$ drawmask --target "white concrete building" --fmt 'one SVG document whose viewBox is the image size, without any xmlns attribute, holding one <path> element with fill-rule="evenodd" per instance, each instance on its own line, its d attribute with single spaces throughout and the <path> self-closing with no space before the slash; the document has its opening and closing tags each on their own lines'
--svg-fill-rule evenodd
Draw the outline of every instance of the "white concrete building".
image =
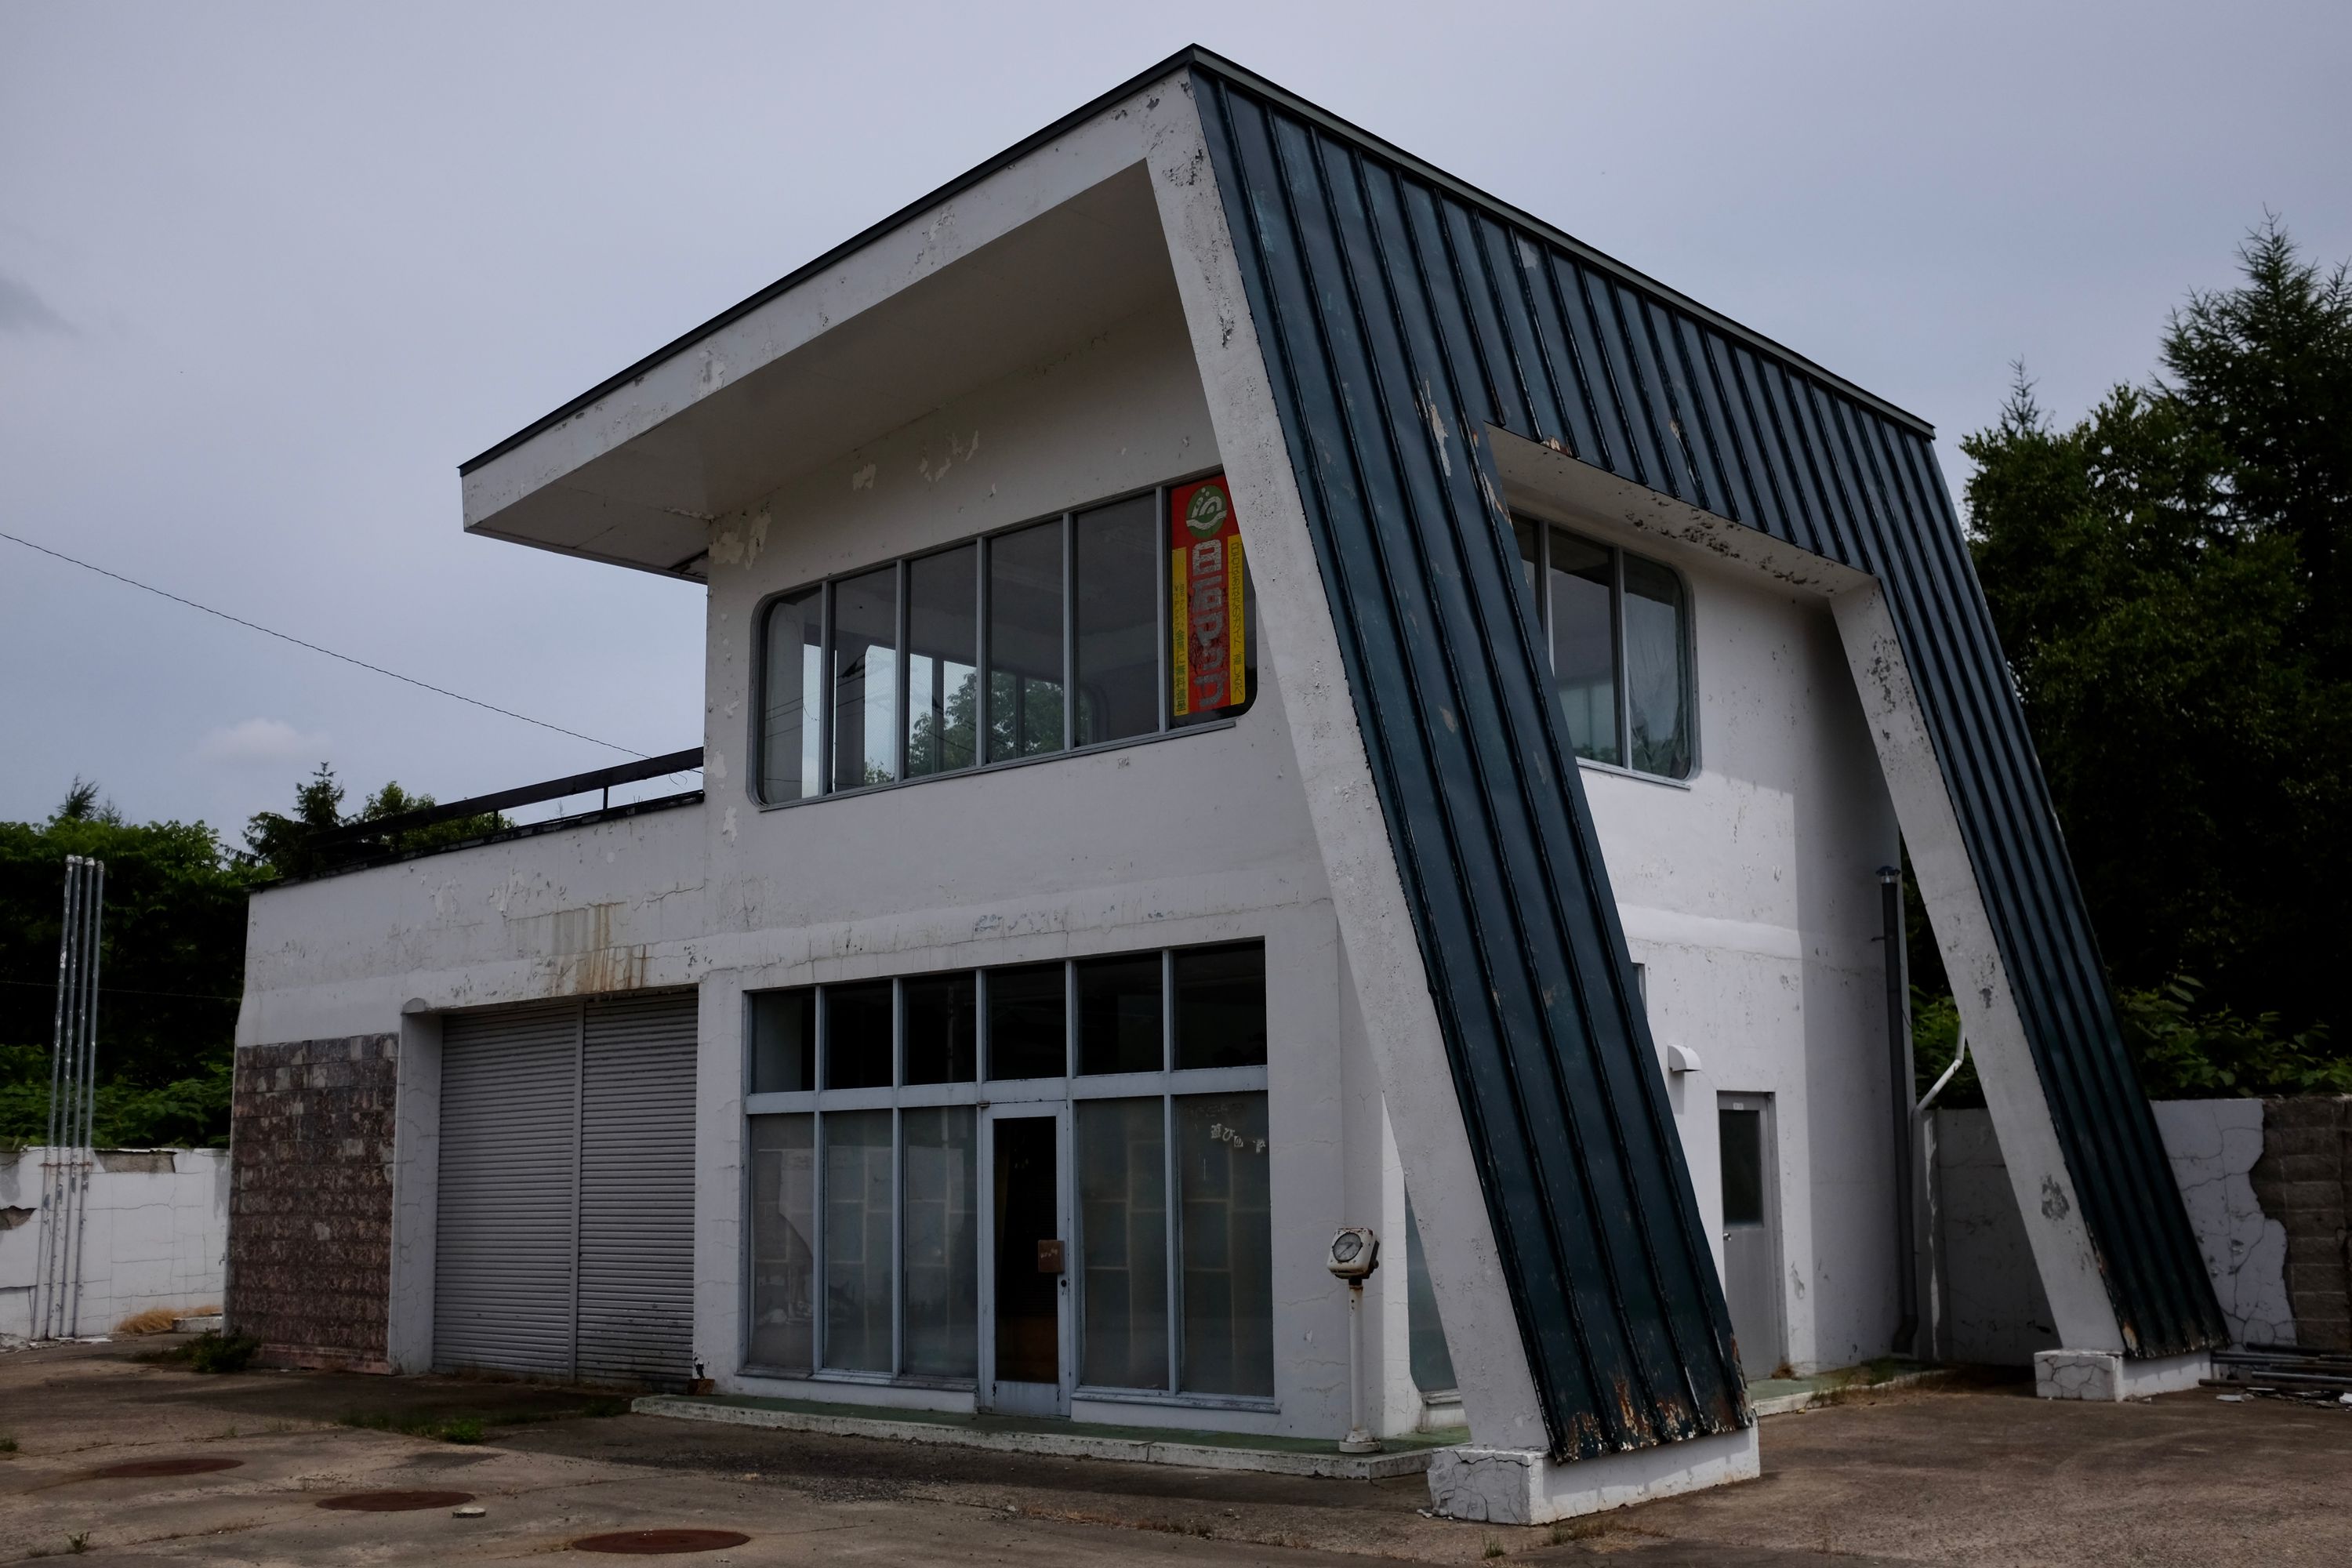
<svg viewBox="0 0 2352 1568">
<path fill-rule="evenodd" d="M 1388 1245 L 1364 1299 L 1366 1423 L 1390 1436 L 1466 1422 L 1432 1484 L 1457 1513 L 1538 1519 L 1755 1471 L 1740 1373 L 1805 1373 L 1902 1349 L 1896 1146 L 1879 875 L 1908 836 L 1956 974 L 1990 977 L 1970 1019 L 2018 1189 L 2081 1180 L 2039 1079 L 1959 800 L 1945 801 L 1900 605 L 1814 532 L 1764 518 L 1760 358 L 1783 389 L 1885 405 L 1586 251 L 1521 292 L 1496 268 L 1570 244 L 1197 50 L 1139 79 L 793 275 L 466 467 L 469 531 L 705 583 L 709 608 L 700 790 L 416 856 L 389 853 L 255 897 L 243 1019 L 231 1322 L 297 1359 L 712 1384 L 725 1394 L 1336 1439 L 1349 1426 L 1349 1289 L 1326 1266 L 1337 1227 L 1371 1226 Z M 2080 1202 L 2028 1227 L 2068 1344 L 2121 1355 L 2130 1345 Z M 1349 272 L 1360 314 L 1307 339 L 1286 271 L 1331 237 L 1393 270 Z M 1518 414 L 1468 380 L 1448 331 L 1521 333 L 1552 357 L 1517 363 Z M 323 1116 L 352 1151 L 342 1205 L 299 1228 L 312 1186 L 289 1156 Z M 1322 156 L 1326 216 L 1283 219 L 1252 179 Z M 1328 421 L 1384 395 L 1403 411 L 1340 438 Z M 1464 315 L 1427 279 L 1491 269 Z M 1455 383 L 1389 374 L 1437 342 Z"/>
</svg>

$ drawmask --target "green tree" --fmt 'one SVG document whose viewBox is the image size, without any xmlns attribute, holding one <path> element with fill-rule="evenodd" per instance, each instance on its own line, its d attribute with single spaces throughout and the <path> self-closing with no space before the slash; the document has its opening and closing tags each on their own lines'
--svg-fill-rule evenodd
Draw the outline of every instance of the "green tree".
<svg viewBox="0 0 2352 1568">
<path fill-rule="evenodd" d="M 251 817 L 245 831 L 247 861 L 277 879 L 311 877 L 353 860 L 450 846 L 506 828 L 510 824 L 499 813 L 471 815 L 424 826 L 390 829 L 379 835 L 363 835 L 357 843 L 334 855 L 321 853 L 317 840 L 329 830 L 382 823 L 436 805 L 433 795 L 405 792 L 394 780 L 369 797 L 358 812 L 346 816 L 341 810 L 346 793 L 329 764 L 321 763 L 311 777 L 298 786 L 294 811 L 289 815 L 264 811 Z"/>
<path fill-rule="evenodd" d="M 46 1131 L 65 858 L 91 856 L 106 862 L 101 947 L 96 1136 L 107 1144 L 215 1143 L 226 1141 L 229 1103 L 228 1064 L 241 989 L 247 894 L 256 879 L 202 823 L 130 824 L 100 799 L 97 786 L 78 779 L 58 809 L 44 824 L 0 823 L 0 1140 L 38 1140 Z"/>
<path fill-rule="evenodd" d="M 94 783 L 77 777 L 56 812 L 43 824 L 0 823 L 0 1141 L 33 1142 L 46 1136 L 65 858 L 71 854 L 106 862 L 94 1137 L 103 1145 L 223 1145 L 229 1132 L 234 1035 L 243 982 L 247 897 L 256 888 L 330 868 L 314 842 L 329 827 L 387 821 L 434 804 L 390 782 L 346 817 L 343 787 L 324 763 L 297 789 L 291 814 L 258 813 L 247 826 L 246 852 L 233 851 L 205 824 L 127 823 Z M 507 826 L 495 813 L 392 831 L 360 846 L 363 854 L 396 853 L 462 841 Z"/>
<path fill-rule="evenodd" d="M 1997 421 L 1960 443 L 1977 468 L 1966 489 L 1976 563 L 2144 1071 L 2168 1085 L 2192 1080 L 2181 1052 L 2207 1051 L 2237 1061 L 2221 1092 L 2320 1082 L 2347 1018 L 2331 964 L 2352 925 L 2352 282 L 2306 263 L 2275 219 L 2247 237 L 2235 288 L 2191 294 L 2162 336 L 2159 376 L 2114 389 L 2081 421 L 2062 427 L 2039 405 L 2022 372 Z M 2287 1054 L 2253 1048 L 2257 1036 Z"/>
</svg>

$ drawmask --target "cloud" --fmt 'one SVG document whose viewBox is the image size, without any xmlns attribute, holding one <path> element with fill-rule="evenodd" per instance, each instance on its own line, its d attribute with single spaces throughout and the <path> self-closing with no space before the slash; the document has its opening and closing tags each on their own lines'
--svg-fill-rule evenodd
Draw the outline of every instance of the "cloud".
<svg viewBox="0 0 2352 1568">
<path fill-rule="evenodd" d="M 328 756 L 331 739 L 323 731 L 305 734 L 282 721 L 256 717 L 209 732 L 196 750 L 199 761 L 237 767 L 277 767 L 290 763 L 314 763 Z"/>
<path fill-rule="evenodd" d="M 0 274 L 0 331 L 30 333 L 45 331 L 69 336 L 77 335 L 73 325 L 58 314 L 28 285 L 5 274 Z"/>
</svg>

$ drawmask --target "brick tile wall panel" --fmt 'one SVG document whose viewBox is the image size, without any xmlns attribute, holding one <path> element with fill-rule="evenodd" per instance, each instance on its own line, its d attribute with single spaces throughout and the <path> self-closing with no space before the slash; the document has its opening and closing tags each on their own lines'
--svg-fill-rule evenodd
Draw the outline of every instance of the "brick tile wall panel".
<svg viewBox="0 0 2352 1568">
<path fill-rule="evenodd" d="M 2264 1101 L 2263 1153 L 2252 1173 L 2257 1196 L 2265 1214 L 2281 1222 L 2287 1235 L 2287 1255 L 2284 1273 L 2299 1345 L 2316 1348 L 2352 1349 L 2352 1098 L 2307 1097 Z"/>
<path fill-rule="evenodd" d="M 392 1164 L 397 1036 L 368 1035 L 249 1047 L 236 1052 L 233 1096 L 232 1184 L 227 1309 L 234 1331 L 261 1338 L 271 1359 L 382 1368 L 385 1361 L 392 1211 Z"/>
</svg>

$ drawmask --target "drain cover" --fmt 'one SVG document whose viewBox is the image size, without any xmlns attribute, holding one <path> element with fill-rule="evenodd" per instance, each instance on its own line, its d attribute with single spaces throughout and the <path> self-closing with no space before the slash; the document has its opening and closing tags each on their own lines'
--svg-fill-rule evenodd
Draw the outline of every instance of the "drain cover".
<svg viewBox="0 0 2352 1568">
<path fill-rule="evenodd" d="M 409 1511 L 450 1507 L 472 1501 L 473 1494 L 455 1490 L 387 1489 L 335 1496 L 320 1500 L 316 1506 L 331 1510 L 374 1512 Z"/>
<path fill-rule="evenodd" d="M 158 1458 L 127 1462 L 93 1470 L 86 1479 L 149 1479 L 180 1477 L 223 1470 L 241 1467 L 243 1460 L 223 1457 L 184 1457 L 174 1458 Z"/>
<path fill-rule="evenodd" d="M 573 1550 L 601 1552 L 636 1554 L 667 1554 L 698 1552 L 741 1545 L 749 1542 L 750 1536 L 737 1531 L 698 1529 L 656 1529 L 614 1532 L 577 1539 L 571 1543 Z"/>
</svg>

